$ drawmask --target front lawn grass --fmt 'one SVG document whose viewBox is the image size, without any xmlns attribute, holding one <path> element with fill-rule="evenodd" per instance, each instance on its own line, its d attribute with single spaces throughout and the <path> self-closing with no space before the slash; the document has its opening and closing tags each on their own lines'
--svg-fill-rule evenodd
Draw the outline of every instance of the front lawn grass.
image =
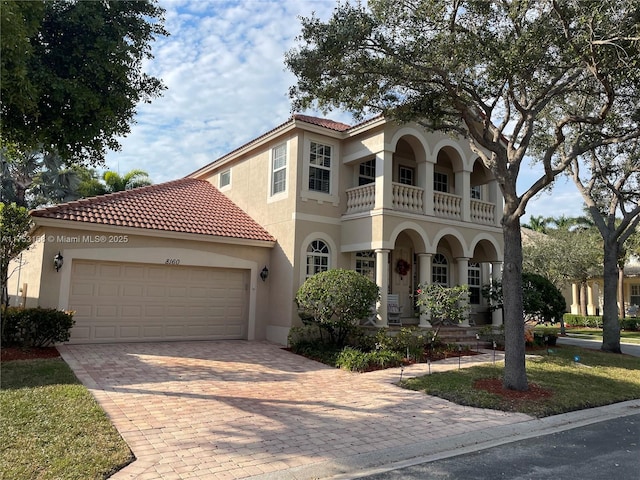
<svg viewBox="0 0 640 480">
<path fill-rule="evenodd" d="M 403 387 L 440 397 L 462 405 L 523 413 L 538 417 L 542 417 L 635 399 L 640 399 L 640 358 L 608 353 L 568 346 L 558 346 L 548 351 L 530 352 L 526 364 L 529 384 L 551 391 L 550 397 L 536 397 L 517 399 L 509 398 L 497 393 L 493 393 L 473 387 L 475 381 L 490 378 L 502 378 L 503 364 L 485 365 L 454 371 L 437 373 L 407 380 L 401 383 Z M 576 355 L 579 359 L 576 363 Z"/>
<path fill-rule="evenodd" d="M 65 362 L 61 358 L 11 361 L 1 363 L 0 420 L 2 427 L 0 431 L 0 478 L 17 480 L 72 479 L 104 479 L 131 462 L 135 457 L 90 393 L 77 379 Z"/>
</svg>

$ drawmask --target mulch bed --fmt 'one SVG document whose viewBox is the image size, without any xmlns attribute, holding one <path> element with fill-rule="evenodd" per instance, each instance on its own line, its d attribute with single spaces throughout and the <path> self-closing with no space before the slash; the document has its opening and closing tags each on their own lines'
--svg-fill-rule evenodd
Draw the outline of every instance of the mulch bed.
<svg viewBox="0 0 640 480">
<path fill-rule="evenodd" d="M 542 400 L 552 396 L 553 392 L 550 390 L 542 388 L 537 385 L 530 383 L 527 391 L 516 391 L 503 388 L 503 382 L 501 378 L 486 378 L 476 380 L 473 385 L 475 389 L 481 389 L 500 396 L 512 402 Z"/>
<path fill-rule="evenodd" d="M 47 358 L 55 358 L 60 356 L 59 353 L 55 347 L 1 347 L 0 352 L 1 362 L 20 360 L 25 360 Z"/>
</svg>

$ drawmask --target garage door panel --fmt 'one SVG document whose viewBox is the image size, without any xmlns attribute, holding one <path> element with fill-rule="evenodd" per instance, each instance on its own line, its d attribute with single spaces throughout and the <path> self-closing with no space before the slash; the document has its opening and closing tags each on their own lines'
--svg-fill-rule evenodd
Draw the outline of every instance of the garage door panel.
<svg viewBox="0 0 640 480">
<path fill-rule="evenodd" d="M 125 265 L 123 268 L 123 273 L 126 278 L 131 280 L 136 279 L 141 280 L 145 278 L 145 268 L 141 265 L 137 265 L 133 266 L 129 265 Z"/>
<path fill-rule="evenodd" d="M 122 270 L 120 265 L 101 264 L 99 268 L 99 276 L 103 279 L 119 279 L 123 277 Z"/>
<path fill-rule="evenodd" d="M 140 337 L 141 333 L 141 326 L 124 326 L 119 328 L 119 336 L 124 339 L 135 339 Z"/>
<path fill-rule="evenodd" d="M 122 286 L 122 295 L 126 297 L 142 297 L 144 294 L 144 287 L 139 284 L 126 284 Z"/>
<path fill-rule="evenodd" d="M 186 287 L 182 286 L 174 286 L 166 288 L 167 296 L 172 297 L 184 298 L 187 297 L 188 293 L 188 289 Z"/>
<path fill-rule="evenodd" d="M 101 318 L 116 318 L 118 315 L 118 305 L 97 305 L 95 309 L 95 313 L 96 317 Z"/>
<path fill-rule="evenodd" d="M 146 296 L 149 297 L 165 297 L 166 295 L 166 290 L 165 286 L 161 285 L 148 285 L 146 291 Z"/>
<path fill-rule="evenodd" d="M 114 326 L 96 326 L 94 329 L 94 335 L 96 340 L 110 340 L 117 337 L 116 332 L 118 327 Z"/>
<path fill-rule="evenodd" d="M 71 343 L 79 343 L 129 341 L 215 339 L 238 339 L 247 337 L 248 295 L 246 287 L 248 274 L 246 270 L 196 267 L 81 261 L 75 260 L 72 264 L 72 275 L 69 302 L 69 308 L 76 311 L 75 318 L 76 324 L 72 330 Z"/>
<path fill-rule="evenodd" d="M 99 284 L 97 290 L 97 296 L 102 297 L 118 297 L 119 295 L 120 286 L 117 284 Z"/>
</svg>

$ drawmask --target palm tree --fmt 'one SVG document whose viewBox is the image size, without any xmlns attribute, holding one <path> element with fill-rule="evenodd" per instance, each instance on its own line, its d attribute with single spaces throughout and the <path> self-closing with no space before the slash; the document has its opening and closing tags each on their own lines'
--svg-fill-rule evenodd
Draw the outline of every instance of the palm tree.
<svg viewBox="0 0 640 480">
<path fill-rule="evenodd" d="M 42 156 L 41 169 L 34 177 L 33 202 L 33 207 L 47 204 L 65 202 L 78 199 L 80 196 L 77 191 L 80 184 L 80 179 L 77 173 L 74 169 L 66 167 L 65 163 L 57 153 L 46 153 Z"/>
<path fill-rule="evenodd" d="M 153 183 L 149 177 L 147 172 L 138 169 L 134 169 L 121 176 L 121 175 L 116 172 L 112 171 L 107 171 L 103 174 L 103 178 L 106 184 L 107 190 L 110 193 L 122 191 L 143 186 L 151 185 Z"/>
<path fill-rule="evenodd" d="M 528 224 L 523 225 L 523 227 L 528 228 L 534 231 L 542 233 L 546 233 L 547 229 L 547 225 L 548 219 L 546 219 L 542 216 L 531 216 Z"/>
</svg>

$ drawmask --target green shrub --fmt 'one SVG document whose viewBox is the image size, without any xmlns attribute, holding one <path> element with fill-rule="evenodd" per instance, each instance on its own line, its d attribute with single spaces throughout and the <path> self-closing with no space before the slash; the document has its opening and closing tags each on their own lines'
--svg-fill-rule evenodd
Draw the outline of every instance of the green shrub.
<svg viewBox="0 0 640 480">
<path fill-rule="evenodd" d="M 41 347 L 57 343 L 68 341 L 70 337 L 70 331 L 74 324 L 73 313 L 52 309 L 39 308 L 7 308 L 3 314 L 2 323 L 2 343 L 7 346 L 18 346 Z"/>
<path fill-rule="evenodd" d="M 335 365 L 340 368 L 351 371 L 362 372 L 368 371 L 378 367 L 385 368 L 400 366 L 402 364 L 403 354 L 389 350 L 376 350 L 369 352 L 364 352 L 358 349 L 351 347 L 344 347 L 337 356 Z"/>
<path fill-rule="evenodd" d="M 358 326 L 360 322 L 371 314 L 371 309 L 379 296 L 379 289 L 376 284 L 364 276 L 352 270 L 333 269 L 314 275 L 307 279 L 297 292 L 295 300 L 302 320 L 307 324 L 316 324 L 327 334 L 330 341 L 336 345 L 343 346 L 349 336 Z"/>
<path fill-rule="evenodd" d="M 486 342 L 495 342 L 497 348 L 503 348 L 505 344 L 505 340 L 504 325 L 500 325 L 499 327 L 495 327 L 491 325 L 486 325 L 478 331 L 479 340 Z"/>
<path fill-rule="evenodd" d="M 583 315 L 564 313 L 564 323 L 571 326 L 575 327 L 594 328 L 602 328 L 602 316 L 583 316 Z"/>
<path fill-rule="evenodd" d="M 625 318 L 620 320 L 621 328 L 627 331 L 639 331 L 640 329 L 640 319 L 638 318 Z"/>
</svg>

